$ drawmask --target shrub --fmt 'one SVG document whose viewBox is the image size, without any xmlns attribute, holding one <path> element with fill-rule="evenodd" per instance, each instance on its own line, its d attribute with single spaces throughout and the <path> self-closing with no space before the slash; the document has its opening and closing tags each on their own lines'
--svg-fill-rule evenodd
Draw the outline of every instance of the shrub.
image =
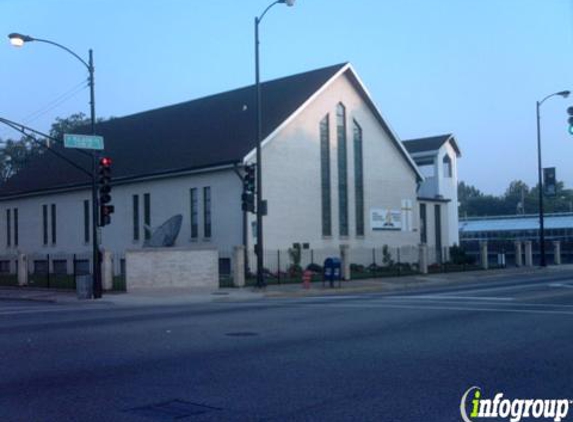
<svg viewBox="0 0 573 422">
<path fill-rule="evenodd" d="M 388 245 L 383 245 L 382 252 L 382 256 L 383 264 L 388 267 L 390 267 L 394 265 L 394 261 L 393 261 L 391 253 L 390 253 Z"/>
<path fill-rule="evenodd" d="M 302 274 L 302 267 L 299 265 L 291 264 L 293 265 L 290 265 L 287 271 L 289 277 L 292 278 L 300 277 Z"/>
<path fill-rule="evenodd" d="M 322 274 L 323 270 L 323 267 L 318 264 L 314 263 L 310 263 L 305 269 L 316 273 Z"/>
<path fill-rule="evenodd" d="M 350 270 L 353 272 L 365 272 L 365 268 L 363 265 L 355 264 L 351 263 L 350 266 Z"/>
<path fill-rule="evenodd" d="M 454 244 L 449 250 L 450 254 L 450 258 L 453 263 L 457 265 L 472 264 L 475 262 L 475 258 L 467 255 L 464 249 L 459 246 Z"/>
</svg>

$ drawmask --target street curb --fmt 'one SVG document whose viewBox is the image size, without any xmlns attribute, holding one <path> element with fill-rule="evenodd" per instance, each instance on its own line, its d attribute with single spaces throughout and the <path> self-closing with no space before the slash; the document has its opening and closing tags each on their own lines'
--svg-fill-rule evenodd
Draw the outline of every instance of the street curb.
<svg viewBox="0 0 573 422">
<path fill-rule="evenodd" d="M 16 297 L 4 296 L 0 296 L 0 301 L 24 301 L 33 302 L 54 303 L 58 303 L 57 299 L 38 298 L 24 297 Z"/>
<path fill-rule="evenodd" d="M 269 299 L 317 297 L 322 296 L 338 296 L 365 293 L 394 293 L 471 284 L 479 285 L 521 275 L 531 277 L 538 275 L 556 274 L 573 270 L 573 265 L 542 267 L 526 267 L 460 272 L 421 274 L 407 276 L 343 281 L 340 287 L 331 288 L 319 281 L 312 283 L 310 290 L 303 289 L 302 282 L 300 284 L 267 286 L 264 290 L 257 290 L 250 287 L 228 290 L 220 289 L 208 295 L 204 294 L 193 295 L 190 291 L 188 298 L 181 297 L 181 292 L 161 297 L 139 296 L 134 293 L 119 293 L 115 299 L 116 294 L 106 293 L 102 299 L 94 300 L 77 299 L 76 295 L 67 291 L 43 289 L 31 289 L 27 287 L 0 286 L 0 301 L 23 301 L 43 303 L 54 303 L 72 305 L 89 305 L 98 304 L 121 307 L 137 307 L 171 305 L 184 305 L 204 303 L 222 303 L 245 302 Z"/>
</svg>

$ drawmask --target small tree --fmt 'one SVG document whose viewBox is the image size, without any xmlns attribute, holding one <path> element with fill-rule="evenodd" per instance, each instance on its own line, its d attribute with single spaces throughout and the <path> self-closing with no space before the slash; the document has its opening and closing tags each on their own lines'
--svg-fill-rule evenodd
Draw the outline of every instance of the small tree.
<svg viewBox="0 0 573 422">
<path fill-rule="evenodd" d="M 385 266 L 390 267 L 394 265 L 394 262 L 392 258 L 388 245 L 383 245 L 382 250 L 382 261 Z"/>
<path fill-rule="evenodd" d="M 300 264 L 301 262 L 301 246 L 299 243 L 295 243 L 291 249 L 290 247 L 288 251 L 291 262 L 291 264 L 288 270 L 290 276 L 293 277 L 298 276 L 302 273 L 302 269 Z"/>
</svg>

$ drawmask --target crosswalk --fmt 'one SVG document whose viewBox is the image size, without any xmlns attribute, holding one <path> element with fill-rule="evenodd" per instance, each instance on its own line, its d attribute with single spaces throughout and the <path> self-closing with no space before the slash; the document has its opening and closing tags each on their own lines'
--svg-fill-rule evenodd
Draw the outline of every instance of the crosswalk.
<svg viewBox="0 0 573 422">
<path fill-rule="evenodd" d="M 298 303 L 302 305 L 356 309 L 386 308 L 390 309 L 474 312 L 524 313 L 535 314 L 562 315 L 573 318 L 573 282 L 561 282 L 559 283 L 549 283 L 488 287 L 481 287 L 466 289 L 461 288 L 443 292 L 416 294 L 399 294 L 339 295 L 317 296 L 300 299 Z"/>
</svg>

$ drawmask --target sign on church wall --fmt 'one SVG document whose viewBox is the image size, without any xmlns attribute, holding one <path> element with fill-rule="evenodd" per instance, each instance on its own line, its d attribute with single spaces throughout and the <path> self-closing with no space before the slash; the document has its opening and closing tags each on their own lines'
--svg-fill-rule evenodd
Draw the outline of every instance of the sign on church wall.
<svg viewBox="0 0 573 422">
<path fill-rule="evenodd" d="M 374 209 L 373 207 L 370 211 L 370 225 L 373 230 L 401 230 L 402 226 L 401 215 L 401 210 L 379 209 Z"/>
</svg>

